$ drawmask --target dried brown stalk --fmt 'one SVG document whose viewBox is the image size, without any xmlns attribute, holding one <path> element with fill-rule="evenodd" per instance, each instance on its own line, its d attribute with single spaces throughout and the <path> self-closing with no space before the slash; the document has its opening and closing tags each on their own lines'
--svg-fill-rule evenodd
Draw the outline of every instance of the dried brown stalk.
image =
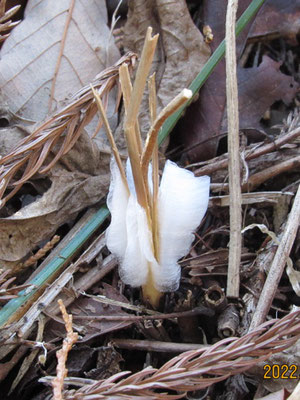
<svg viewBox="0 0 300 400">
<path fill-rule="evenodd" d="M 97 112 L 97 107 L 94 101 L 94 97 L 90 85 L 87 85 L 76 94 L 73 101 L 62 109 L 56 112 L 48 119 L 37 128 L 27 137 L 22 140 L 12 152 L 0 159 L 0 199 L 2 198 L 1 206 L 19 190 L 22 185 L 36 173 L 46 173 L 55 165 L 57 161 L 73 147 L 81 134 L 84 128 L 93 118 Z M 118 84 L 119 75 L 118 71 L 121 64 L 126 63 L 130 69 L 134 64 L 136 59 L 136 55 L 132 53 L 128 53 L 116 63 L 98 74 L 92 84 L 102 99 L 105 108 L 107 105 L 108 95 L 112 88 Z M 56 154 L 49 156 L 61 137 L 65 138 Z M 21 168 L 23 172 L 21 178 L 12 183 L 13 178 Z M 5 197 L 4 194 L 9 184 L 14 187 Z"/>
<path fill-rule="evenodd" d="M 72 347 L 74 343 L 76 343 L 78 339 L 78 333 L 73 331 L 72 322 L 72 315 L 67 314 L 67 312 L 62 300 L 59 299 L 58 302 L 64 321 L 67 333 L 67 337 L 64 339 L 62 349 L 56 352 L 58 361 L 57 370 L 57 376 L 53 379 L 52 383 L 53 391 L 53 400 L 63 400 L 63 396 L 62 391 L 63 391 L 64 379 L 66 378 L 68 370 L 66 368 L 66 363 L 68 354 Z"/>
<path fill-rule="evenodd" d="M 154 254 L 157 260 L 159 257 L 159 233 L 158 214 L 158 210 L 157 206 L 158 202 L 159 180 L 159 167 L 158 148 L 158 144 L 156 139 L 153 147 L 152 160 L 152 181 L 153 185 L 152 204 L 152 231 L 154 250 Z M 155 73 L 150 76 L 148 83 L 149 95 L 149 107 L 150 113 L 151 125 L 153 125 L 156 119 L 157 115 L 157 105 L 156 92 L 155 77 Z"/>
<path fill-rule="evenodd" d="M 20 9 L 21 5 L 17 5 L 5 12 L 6 4 L 6 0 L 1 0 L 0 3 L 0 42 L 4 41 L 9 35 L 9 33 L 5 34 L 2 33 L 5 32 L 13 28 L 17 25 L 18 25 L 20 21 L 13 22 L 9 19 Z"/>
<path fill-rule="evenodd" d="M 253 329 L 264 321 L 268 313 L 278 287 L 278 285 L 285 267 L 300 224 L 300 187 L 299 185 L 292 209 L 289 215 L 285 229 L 271 266 L 254 314 L 251 322 L 250 329 Z"/>
<path fill-rule="evenodd" d="M 227 103 L 228 133 L 229 183 L 230 203 L 229 207 L 230 219 L 230 231 L 229 254 L 229 259 L 227 281 L 227 296 L 238 298 L 239 294 L 240 277 L 239 273 L 241 254 L 241 243 L 242 237 L 241 235 L 242 221 L 241 207 L 242 203 L 241 197 L 240 176 L 239 122 L 238 105 L 238 90 L 237 79 L 235 31 L 236 14 L 238 5 L 238 0 L 229 0 L 227 8 L 226 21 L 226 95 Z"/>
<path fill-rule="evenodd" d="M 300 319 L 300 311 L 296 311 L 279 320 L 274 320 L 267 322 L 241 338 L 231 338 L 225 339 L 212 346 L 205 348 L 201 347 L 197 350 L 188 351 L 172 359 L 158 369 L 150 367 L 134 374 L 124 371 L 102 381 L 95 381 L 76 390 L 65 391 L 63 395 L 65 400 L 91 400 L 96 398 L 109 399 L 133 398 L 140 399 L 174 399 L 184 397 L 186 392 L 205 388 L 230 376 L 247 370 L 259 362 L 267 359 L 271 354 L 279 352 L 289 347 L 299 339 Z M 178 391 L 178 395 L 168 393 L 168 391 Z M 46 382 L 50 380 L 43 377 L 41 381 Z"/>
<path fill-rule="evenodd" d="M 291 170 L 298 170 L 300 166 L 300 156 L 296 156 L 285 161 L 280 162 L 270 167 L 256 173 L 250 176 L 247 182 L 242 186 L 242 190 L 253 190 L 269 179 L 273 178 L 278 175 Z"/>
<path fill-rule="evenodd" d="M 271 142 L 266 144 L 263 142 L 252 144 L 246 148 L 245 155 L 245 162 L 259 157 L 263 155 L 271 152 L 276 151 L 286 143 L 290 143 L 297 139 L 300 135 L 300 127 L 293 128 L 294 129 L 280 135 L 275 140 Z M 194 172 L 196 176 L 210 175 L 214 172 L 228 167 L 228 154 L 226 154 L 210 160 L 208 164 L 198 169 Z"/>
<path fill-rule="evenodd" d="M 128 186 L 124 169 L 122 163 L 121 158 L 116 145 L 113 134 L 110 127 L 105 111 L 103 104 L 100 97 L 93 87 L 92 86 L 92 91 L 96 101 L 98 109 L 100 112 L 102 120 L 106 130 L 107 135 L 112 151 L 123 181 L 123 183 L 127 190 L 128 195 L 129 194 L 129 190 Z"/>
</svg>

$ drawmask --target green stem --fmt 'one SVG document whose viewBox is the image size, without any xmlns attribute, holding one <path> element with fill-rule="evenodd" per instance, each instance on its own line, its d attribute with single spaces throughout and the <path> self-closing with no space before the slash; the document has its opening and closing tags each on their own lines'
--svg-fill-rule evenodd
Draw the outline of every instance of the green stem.
<svg viewBox="0 0 300 400">
<path fill-rule="evenodd" d="M 104 205 L 95 213 L 87 223 L 74 237 L 56 257 L 48 263 L 46 267 L 29 282 L 30 285 L 34 285 L 34 288 L 28 292 L 28 288 L 21 291 L 18 297 L 9 301 L 0 311 L 0 327 L 2 327 L 19 308 L 27 301 L 54 276 L 57 274 L 62 267 L 69 263 L 72 257 L 76 252 L 104 221 L 109 215 L 109 211 Z"/>
</svg>

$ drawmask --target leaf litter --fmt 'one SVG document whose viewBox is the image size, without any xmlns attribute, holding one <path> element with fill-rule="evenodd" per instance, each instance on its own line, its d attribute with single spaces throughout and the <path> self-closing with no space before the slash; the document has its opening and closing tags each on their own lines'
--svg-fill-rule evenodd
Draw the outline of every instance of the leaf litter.
<svg viewBox="0 0 300 400">
<path fill-rule="evenodd" d="M 266 325 L 266 334 L 261 327 L 247 335 L 249 319 L 255 310 L 255 305 L 267 273 L 266 267 L 270 265 L 276 244 L 268 242 L 264 236 L 249 231 L 244 234 L 244 246 L 242 250 L 242 283 L 241 296 L 244 303 L 240 303 L 240 324 L 236 331 L 237 338 L 230 338 L 211 346 L 217 336 L 216 326 L 221 318 L 222 310 L 213 310 L 215 317 L 203 316 L 189 316 L 185 321 L 188 336 L 184 337 L 177 316 L 162 320 L 156 319 L 150 325 L 145 318 L 145 322 L 130 320 L 133 311 L 102 305 L 80 295 L 80 291 L 76 291 L 70 281 L 64 290 L 68 298 L 74 298 L 73 303 L 68 312 L 73 314 L 74 321 L 73 328 L 78 328 L 82 343 L 75 346 L 78 353 L 71 357 L 72 374 L 64 381 L 70 385 L 64 396 L 71 399 L 77 397 L 88 399 L 97 396 L 101 398 L 172 398 L 181 398 L 185 396 L 181 391 L 192 390 L 209 387 L 208 392 L 212 398 L 223 399 L 220 389 L 214 382 L 228 378 L 226 382 L 231 382 L 229 376 L 240 372 L 254 364 L 258 364 L 257 370 L 253 370 L 252 377 L 258 384 L 258 377 L 262 370 L 260 358 L 269 357 L 271 351 L 279 351 L 289 347 L 297 338 L 299 321 L 298 313 L 288 314 L 292 304 L 299 304 L 285 275 L 281 280 L 268 317 L 279 314 L 280 317 L 287 316 Z M 96 146 L 86 134 L 82 133 L 73 150 L 56 163 L 47 174 L 54 186 L 56 176 L 63 180 L 61 186 L 57 185 L 56 190 L 52 192 L 52 199 L 55 211 L 51 220 L 51 199 L 44 202 L 39 212 L 45 211 L 45 218 L 32 217 L 36 223 L 31 225 L 20 236 L 16 235 L 20 229 L 22 219 L 12 218 L 16 233 L 15 240 L 4 242 L 3 251 L 8 260 L 6 268 L 13 263 L 19 263 L 39 241 L 39 235 L 35 229 L 45 224 L 47 232 L 54 232 L 65 220 L 73 220 L 78 212 L 83 208 L 99 201 L 106 191 L 109 181 L 107 174 L 110 154 L 106 146 L 103 157 L 107 160 L 105 173 L 101 177 L 102 166 L 97 167 L 97 156 L 103 153 L 103 147 L 99 149 L 99 140 Z M 197 234 L 198 239 L 187 260 L 183 262 L 184 270 L 179 291 L 166 297 L 163 313 L 172 312 L 181 301 L 190 312 L 204 302 L 206 289 L 220 287 L 220 294 L 225 286 L 224 277 L 226 273 L 228 214 L 226 206 L 215 205 L 218 200 L 216 195 L 211 200 L 209 214 Z M 280 60 L 264 56 L 261 64 L 240 69 L 245 85 L 242 94 L 240 110 L 241 122 L 245 121 L 245 129 L 250 128 L 259 133 L 264 130 L 260 120 L 262 115 L 269 110 L 275 99 L 284 100 L 285 93 L 288 103 L 293 99 L 297 90 L 296 75 L 291 78 L 281 72 Z M 208 363 L 213 362 L 212 368 L 207 366 L 203 360 L 200 350 L 180 355 L 171 359 L 161 353 L 145 352 L 137 352 L 134 347 L 128 347 L 132 351 L 118 349 L 117 353 L 122 354 L 113 361 L 115 356 L 108 352 L 107 357 L 120 369 L 112 370 L 110 374 L 118 374 L 109 378 L 99 371 L 95 378 L 92 374 L 93 368 L 97 368 L 96 352 L 80 352 L 81 346 L 90 346 L 91 350 L 102 345 L 106 346 L 113 337 L 134 337 L 142 343 L 144 338 L 151 339 L 154 347 L 159 348 L 159 340 L 163 340 L 167 350 L 169 341 L 176 342 L 180 352 L 180 344 L 185 342 L 188 337 L 200 337 L 191 334 L 188 330 L 195 326 L 195 320 L 197 328 L 201 333 L 199 343 L 208 343 L 206 355 Z M 276 205 L 280 196 L 286 196 L 288 200 L 296 190 L 299 175 L 295 167 L 291 166 L 283 175 L 287 177 L 271 195 L 267 195 L 274 185 L 270 177 L 259 186 L 257 190 L 265 189 L 264 194 L 259 203 L 254 203 L 260 192 L 249 192 L 254 197 L 250 201 L 243 197 L 248 208 L 244 210 L 245 226 L 255 223 L 264 224 L 278 236 L 278 232 L 273 227 L 276 216 Z M 164 32 L 169 32 L 167 26 L 172 14 L 172 8 L 167 1 L 156 1 L 157 12 L 153 14 L 153 9 L 140 7 L 139 1 L 131 1 L 127 23 L 136 19 L 132 27 L 128 26 L 129 34 L 125 31 L 124 43 L 136 43 L 130 50 L 137 51 L 148 25 L 157 26 Z M 161 87 L 162 105 L 165 91 L 167 96 L 174 97 L 173 89 L 168 93 L 168 86 L 180 89 L 188 85 L 193 71 L 198 72 L 197 61 L 192 62 L 193 57 L 188 59 L 172 56 L 172 50 L 178 46 L 167 34 L 161 42 L 167 42 L 162 48 L 165 53 L 165 63 L 157 62 L 156 67 L 162 69 L 158 73 L 158 82 L 163 82 L 164 71 L 166 71 L 166 85 Z M 41 375 L 54 375 L 53 351 L 49 351 L 47 363 L 45 367 L 38 363 L 34 366 L 34 379 L 30 380 L 30 374 L 24 378 L 15 393 L 24 398 L 50 398 L 49 390 L 43 389 L 38 397 L 33 395 L 37 380 Z M 297 157 L 299 121 L 296 111 L 281 127 L 280 144 L 276 152 L 278 161 L 288 156 L 287 150 L 292 151 Z M 125 303 L 130 299 L 130 303 L 140 304 L 138 292 L 120 284 L 115 270 L 108 268 L 109 274 L 104 279 L 109 285 L 102 284 L 107 297 L 119 299 Z M 226 195 L 226 154 L 211 160 L 203 167 L 198 169 L 198 175 L 211 168 L 210 174 L 213 179 L 212 189 L 214 193 Z M 204 141 L 213 137 L 215 144 L 209 149 L 202 146 L 193 161 L 203 161 L 216 154 L 219 138 L 226 133 L 226 117 L 223 104 L 222 112 L 219 112 L 218 123 L 213 130 L 209 129 Z M 104 264 L 107 257 L 106 249 L 100 251 L 90 266 L 83 264 L 74 276 L 75 282 L 86 274 L 88 269 L 97 271 Z M 264 156 L 271 152 L 272 143 L 263 142 L 246 146 L 247 154 L 257 157 L 258 164 L 263 162 Z M 72 187 L 71 180 L 78 187 L 77 176 L 84 176 L 86 173 L 96 180 L 84 194 L 85 200 Z M 62 324 L 53 316 L 52 341 L 47 337 L 48 331 L 44 335 L 45 345 L 51 347 L 50 343 L 59 343 L 58 339 L 65 336 L 59 333 Z M 173 67 L 177 71 L 188 62 L 192 64 L 191 68 L 185 68 L 187 75 L 177 74 L 173 84 L 169 73 Z M 212 28 L 214 37 L 212 47 L 218 35 L 223 39 L 221 29 L 213 26 L 213 21 L 204 16 L 203 20 Z M 195 31 L 191 19 L 185 8 L 185 2 L 180 2 L 181 9 L 191 33 Z M 290 356 L 298 350 L 287 350 L 285 358 L 276 358 L 274 363 L 298 362 Z M 218 109 L 214 106 L 217 94 L 215 90 L 211 92 L 212 104 L 205 113 L 207 117 Z M 299 248 L 295 245 L 290 255 L 295 267 L 299 258 Z M 201 34 L 197 33 L 198 43 L 202 43 L 203 64 L 207 58 L 207 46 L 203 45 Z M 182 45 L 184 39 L 183 28 L 178 21 L 177 32 L 172 32 L 173 36 L 179 35 Z M 128 314 L 128 321 L 125 328 L 126 319 L 114 322 L 105 320 L 105 315 L 125 318 Z M 186 133 L 181 143 L 182 148 L 188 148 L 186 141 L 192 135 L 190 130 L 186 128 Z M 178 54 L 193 52 L 186 43 L 178 48 Z M 288 206 L 282 210 L 284 215 L 280 217 L 282 222 L 286 220 L 288 211 L 291 204 L 289 199 Z M 253 83 L 266 86 L 256 98 L 257 88 L 253 89 Z M 249 101 L 259 106 L 253 112 L 247 113 Z M 274 81 L 276 89 L 268 98 L 268 88 Z M 276 12 L 281 14 L 282 19 L 285 15 L 277 1 L 275 6 Z M 10 222 L 10 218 L 2 218 L 3 231 Z M 189 1 L 190 10 L 195 19 L 197 14 L 193 12 L 197 7 Z M 221 10 L 220 2 L 215 1 L 211 13 L 215 10 Z M 278 390 L 278 386 L 264 385 L 270 392 Z M 104 186 L 101 194 L 94 192 L 99 183 Z M 256 167 L 249 162 L 249 174 L 254 174 Z M 224 175 L 218 175 L 214 170 L 214 166 L 223 164 L 218 170 Z M 126 376 L 126 369 L 139 371 L 135 374 Z M 231 394 L 238 400 L 238 390 L 234 388 Z M 203 8 L 198 6 L 197 12 L 204 10 L 209 4 L 204 2 Z M 82 357 L 82 365 L 76 370 L 76 362 Z M 9 379 L 3 381 L 4 387 L 8 387 L 11 383 Z M 98 285 L 91 289 L 93 294 L 99 292 Z M 12 362 L 21 358 L 22 354 L 18 356 L 16 352 Z M 91 362 L 87 368 L 83 366 L 89 357 Z M 243 375 L 245 384 L 249 387 L 247 375 Z M 203 112 L 206 103 L 202 101 L 202 107 L 196 106 Z M 262 76 L 261 80 L 255 78 L 259 70 Z M 103 320 L 93 320 L 97 315 L 103 316 Z M 258 16 L 264 21 L 263 8 Z M 30 339 L 25 339 L 23 345 L 29 346 Z M 36 175 L 29 178 L 34 186 Z M 141 26 L 138 36 L 134 27 Z M 229 346 L 226 351 L 222 351 L 221 345 Z M 264 153 L 259 150 L 265 146 L 268 150 Z M 54 159 L 52 155 L 47 158 L 47 163 Z M 288 195 L 282 193 L 282 189 L 289 190 Z M 87 149 L 87 156 L 84 156 L 82 149 Z M 287 390 L 293 390 L 294 383 L 289 381 L 292 385 Z M 4 209 L 12 204 L 9 199 Z M 70 97 L 68 92 L 63 92 L 63 96 Z M 146 105 L 143 109 L 144 114 L 148 113 Z M 222 80 L 218 81 L 214 79 L 222 88 Z M 250 2 L 240 2 L 242 7 Z M 82 324 L 85 316 L 89 322 Z M 99 71 L 95 71 L 88 83 Z M 291 22 L 292 12 L 287 17 Z M 251 44 L 251 33 L 247 43 Z M 50 377 L 43 380 L 50 383 Z M 288 1 L 287 10 L 292 6 Z M 11 234 L 6 230 L 7 239 Z M 82 191 L 84 185 L 79 188 L 78 192 Z M 81 377 L 76 379 L 77 371 Z M 24 132 L 19 136 L 27 137 Z M 47 228 L 48 219 L 51 228 Z M 283 223 L 281 231 L 286 229 Z M 18 174 L 13 181 L 20 178 Z M 177 394 L 169 391 L 175 389 Z M 148 364 L 153 366 L 144 369 Z M 13 256 L 14 250 L 16 254 L 15 260 Z M 86 164 L 88 158 L 91 164 Z M 44 175 L 38 175 L 40 180 Z M 266 10 L 269 5 L 266 1 Z M 10 144 L 9 151 L 13 150 Z M 119 142 L 121 149 L 123 144 Z M 70 180 L 70 186 L 66 183 Z M 64 204 L 66 208 L 60 206 Z"/>
</svg>

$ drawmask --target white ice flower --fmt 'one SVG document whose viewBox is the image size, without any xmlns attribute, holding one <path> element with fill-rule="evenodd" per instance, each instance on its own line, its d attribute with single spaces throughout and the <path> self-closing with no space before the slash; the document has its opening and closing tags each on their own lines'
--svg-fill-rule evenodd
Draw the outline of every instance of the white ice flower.
<svg viewBox="0 0 300 400">
<path fill-rule="evenodd" d="M 120 275 L 123 282 L 134 287 L 145 285 L 151 272 L 154 285 L 159 292 L 175 291 L 178 287 L 180 278 L 180 267 L 176 261 L 187 254 L 194 239 L 193 233 L 201 221 L 207 209 L 209 194 L 210 177 L 206 176 L 202 177 L 195 177 L 193 173 L 185 169 L 179 167 L 171 161 L 167 161 L 163 172 L 157 200 L 159 241 L 159 256 L 157 261 L 154 255 L 152 235 L 145 211 L 138 203 L 135 192 L 130 168 L 127 168 L 127 178 L 130 194 L 127 191 L 115 162 L 113 160 L 111 166 L 112 179 L 108 199 L 108 206 L 112 215 L 111 223 L 107 231 L 107 245 L 111 252 L 118 257 L 120 264 Z"/>
</svg>

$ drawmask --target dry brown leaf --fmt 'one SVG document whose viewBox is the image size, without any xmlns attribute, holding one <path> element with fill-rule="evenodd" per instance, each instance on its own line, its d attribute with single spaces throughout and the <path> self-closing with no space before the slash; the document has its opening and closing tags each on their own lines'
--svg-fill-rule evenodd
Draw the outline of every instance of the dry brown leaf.
<svg viewBox="0 0 300 400">
<path fill-rule="evenodd" d="M 56 2 L 49 0 L 40 1 L 36 0 L 29 0 L 25 12 L 25 17 L 21 24 L 14 30 L 1 49 L 0 74 L 0 86 L 3 97 L 6 101 L 11 111 L 25 118 L 36 121 L 41 121 L 64 100 L 70 95 L 92 80 L 97 73 L 113 63 L 119 58 L 119 53 L 113 42 L 109 40 L 110 36 L 107 24 L 107 12 L 104 0 L 84 2 L 77 0 L 63 0 Z"/>
<path fill-rule="evenodd" d="M 50 171 L 49 176 L 52 182 L 50 189 L 40 198 L 22 209 L 10 217 L 0 219 L 0 261 L 3 267 L 14 269 L 19 262 L 35 247 L 43 240 L 52 236 L 58 226 L 74 217 L 78 211 L 100 200 L 107 191 L 109 183 L 109 155 L 100 152 L 96 144 L 91 140 L 87 134 L 82 134 L 78 141 L 71 151 Z"/>
<path fill-rule="evenodd" d="M 184 152 L 181 152 L 182 162 L 196 162 L 215 157 L 220 137 L 225 135 L 227 131 L 225 84 L 225 60 L 223 59 L 216 67 L 200 91 L 198 100 L 189 107 L 184 117 L 179 122 L 174 131 L 175 147 L 179 144 L 184 147 Z M 263 137 L 264 130 L 259 121 L 267 109 L 276 101 L 280 99 L 288 103 L 292 100 L 299 89 L 299 86 L 292 77 L 284 74 L 280 71 L 280 64 L 265 56 L 262 63 L 256 67 L 246 69 L 239 66 L 238 71 L 240 129 L 246 131 L 252 139 L 259 140 Z M 204 23 L 210 26 L 214 35 L 214 40 L 209 44 L 214 51 L 224 37 L 226 7 L 227 3 L 221 0 L 212 0 L 204 2 L 203 17 Z M 250 22 L 237 39 L 237 57 L 240 58 L 251 24 Z M 249 0 L 239 0 L 238 18 L 251 2 Z M 266 13 L 263 18 L 267 18 Z"/>
<path fill-rule="evenodd" d="M 194 24 L 189 13 L 185 0 L 180 0 L 175 3 L 168 0 L 134 0 L 129 3 L 129 9 L 127 22 L 124 31 L 124 45 L 126 49 L 140 54 L 147 27 L 152 25 L 154 33 L 159 33 L 160 35 L 158 46 L 152 67 L 152 72 L 156 71 L 157 99 L 158 112 L 165 106 L 185 87 L 187 87 L 200 71 L 210 55 L 210 51 L 201 34 Z M 142 104 L 141 109 L 140 120 L 141 132 L 147 132 L 149 126 L 148 119 L 148 100 Z"/>
<path fill-rule="evenodd" d="M 300 12 L 299 1 L 291 0 L 270 0 L 265 2 L 264 6 L 262 8 L 258 13 L 257 17 L 254 22 L 250 32 L 250 37 L 267 37 L 274 38 L 282 36 L 297 44 L 297 36 L 299 32 L 300 24 Z"/>
<path fill-rule="evenodd" d="M 92 298 L 84 296 L 81 296 L 74 301 L 74 303 L 67 309 L 73 316 L 74 325 L 82 327 L 80 342 L 86 342 L 108 333 L 129 327 L 134 322 L 129 320 L 110 321 L 103 319 L 97 320 L 97 317 L 110 315 L 129 316 L 129 314 L 122 310 L 121 307 L 102 303 Z M 128 300 L 110 285 L 103 283 L 103 289 L 102 294 L 109 299 L 129 304 Z M 59 326 L 57 322 L 53 320 L 48 326 L 44 340 L 49 341 L 57 337 L 57 332 L 63 332 L 62 326 Z M 86 317 L 90 317 L 90 319 L 83 319 Z M 94 321 L 92 318 L 96 317 Z"/>
</svg>

